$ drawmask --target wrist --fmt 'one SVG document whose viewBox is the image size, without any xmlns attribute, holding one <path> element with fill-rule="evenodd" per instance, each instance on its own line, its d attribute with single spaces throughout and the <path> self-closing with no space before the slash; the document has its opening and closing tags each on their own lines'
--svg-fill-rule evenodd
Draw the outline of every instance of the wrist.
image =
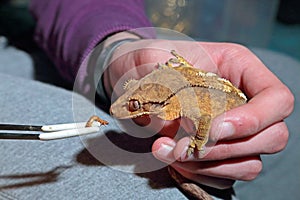
<svg viewBox="0 0 300 200">
<path fill-rule="evenodd" d="M 123 32 L 116 33 L 112 35 L 107 37 L 103 42 L 103 49 L 107 48 L 109 46 L 113 43 L 117 41 L 119 41 L 129 39 L 136 40 L 141 39 L 141 37 L 135 34 L 125 31 Z"/>
<path fill-rule="evenodd" d="M 110 95 L 112 91 L 112 87 L 110 83 L 109 77 L 106 72 L 108 67 L 109 66 L 115 51 L 117 49 L 122 45 L 126 43 L 138 40 L 140 37 L 136 35 L 132 34 L 128 32 L 120 32 L 122 33 L 117 33 L 111 36 L 110 36 L 103 41 L 101 45 L 100 52 L 97 59 L 96 66 L 94 74 L 94 83 L 97 89 L 96 90 L 98 96 L 101 103 L 101 104 L 106 105 L 106 107 L 110 105 Z"/>
</svg>

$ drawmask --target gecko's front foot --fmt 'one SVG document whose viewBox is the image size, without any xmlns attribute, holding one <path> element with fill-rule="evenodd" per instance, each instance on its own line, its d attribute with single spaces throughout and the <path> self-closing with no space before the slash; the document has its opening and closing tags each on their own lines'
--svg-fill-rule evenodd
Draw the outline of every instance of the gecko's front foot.
<svg viewBox="0 0 300 200">
<path fill-rule="evenodd" d="M 205 153 L 204 149 L 204 145 L 203 140 L 199 140 L 197 137 L 193 136 L 190 139 L 189 148 L 188 146 L 187 153 L 187 157 L 188 157 L 193 154 L 194 154 L 196 150 L 197 151 L 199 152 L 199 156 L 203 155 Z"/>
</svg>

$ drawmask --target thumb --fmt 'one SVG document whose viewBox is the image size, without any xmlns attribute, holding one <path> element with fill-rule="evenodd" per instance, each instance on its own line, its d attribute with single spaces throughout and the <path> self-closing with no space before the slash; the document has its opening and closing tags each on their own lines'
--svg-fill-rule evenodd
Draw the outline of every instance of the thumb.
<svg viewBox="0 0 300 200">
<path fill-rule="evenodd" d="M 172 139 L 168 137 L 162 137 L 160 138 L 159 138 L 153 143 L 152 148 L 152 153 L 155 158 L 159 160 L 168 164 L 171 164 L 176 161 L 176 159 L 173 152 L 175 147 L 176 147 L 176 142 Z"/>
<path fill-rule="evenodd" d="M 154 142 L 152 148 L 152 152 L 154 156 L 154 157 L 163 162 L 170 164 L 175 163 L 173 162 L 178 161 L 180 162 L 190 160 L 188 159 L 187 158 L 187 150 L 189 145 L 190 139 L 189 137 L 185 137 L 179 140 L 177 143 L 172 139 L 168 137 L 161 137 Z"/>
</svg>

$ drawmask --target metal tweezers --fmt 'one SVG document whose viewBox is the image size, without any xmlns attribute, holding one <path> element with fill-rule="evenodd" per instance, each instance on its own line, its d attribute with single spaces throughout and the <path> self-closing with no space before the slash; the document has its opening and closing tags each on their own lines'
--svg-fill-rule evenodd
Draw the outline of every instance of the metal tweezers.
<svg viewBox="0 0 300 200">
<path fill-rule="evenodd" d="M 50 140 L 59 139 L 94 133 L 99 131 L 102 124 L 96 121 L 95 120 L 90 127 L 86 127 L 87 123 L 85 122 L 64 124 L 46 125 L 42 126 L 30 125 L 4 124 L 0 124 L 0 139 L 6 139 L 29 140 Z"/>
</svg>

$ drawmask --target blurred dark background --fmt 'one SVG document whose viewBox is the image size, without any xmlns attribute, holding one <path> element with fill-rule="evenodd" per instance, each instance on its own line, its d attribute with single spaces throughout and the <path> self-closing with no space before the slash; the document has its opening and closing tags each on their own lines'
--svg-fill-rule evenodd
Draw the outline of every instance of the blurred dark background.
<svg viewBox="0 0 300 200">
<path fill-rule="evenodd" d="M 193 38 L 201 40 L 238 42 L 245 45 L 265 48 L 284 53 L 300 60 L 300 0 L 205 0 L 146 0 L 147 12 L 154 25 L 174 29 L 187 34 Z M 29 0 L 0 0 L 0 36 L 5 36 L 8 40 L 10 44 L 28 52 L 37 51 L 35 44 L 31 41 L 34 28 L 34 21 L 28 9 L 28 4 Z"/>
</svg>

